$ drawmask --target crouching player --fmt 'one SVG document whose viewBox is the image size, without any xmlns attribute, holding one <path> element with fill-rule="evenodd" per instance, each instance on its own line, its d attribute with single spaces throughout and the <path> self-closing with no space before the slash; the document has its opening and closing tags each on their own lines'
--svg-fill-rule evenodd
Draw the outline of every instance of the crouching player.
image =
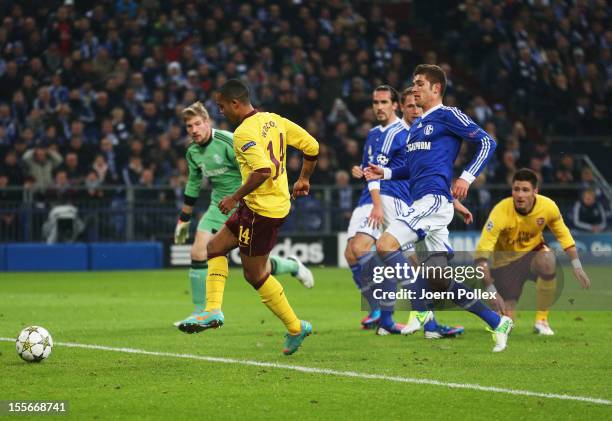
<svg viewBox="0 0 612 421">
<path fill-rule="evenodd" d="M 583 288 L 590 288 L 590 279 L 582 268 L 572 235 L 567 227 L 555 202 L 547 197 L 538 194 L 538 182 L 536 174 L 528 169 L 519 169 L 512 178 L 512 196 L 501 201 L 494 207 L 483 230 L 476 251 L 476 262 L 483 268 L 485 289 L 490 292 L 496 292 L 497 297 L 492 303 L 498 310 L 514 319 L 516 305 L 521 295 L 524 283 L 529 279 L 536 279 L 536 304 L 537 308 L 534 331 L 541 335 L 551 335 L 555 334 L 548 324 L 548 312 L 554 301 L 556 290 L 556 262 L 554 253 L 544 242 L 542 231 L 548 226 L 567 254 L 572 264 L 575 278 Z M 488 261 L 492 254 L 492 266 L 490 269 Z"/>
</svg>

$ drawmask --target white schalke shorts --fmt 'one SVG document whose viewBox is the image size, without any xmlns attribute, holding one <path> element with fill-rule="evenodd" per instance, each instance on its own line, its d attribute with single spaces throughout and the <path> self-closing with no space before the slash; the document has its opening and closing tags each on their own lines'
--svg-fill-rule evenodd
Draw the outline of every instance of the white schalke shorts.
<svg viewBox="0 0 612 421">
<path fill-rule="evenodd" d="M 347 235 L 349 240 L 354 237 L 358 233 L 362 233 L 370 236 L 376 240 L 381 237 L 381 229 L 371 227 L 368 223 L 368 218 L 373 208 L 373 204 L 365 204 L 354 209 L 350 220 Z"/>
<path fill-rule="evenodd" d="M 382 227 L 377 228 L 373 228 L 368 224 L 368 220 L 373 208 L 373 204 L 365 204 L 354 209 L 349 223 L 348 232 L 348 239 L 352 238 L 358 233 L 362 233 L 370 236 L 377 240 L 381 235 L 385 228 L 390 226 L 395 219 L 408 212 L 409 206 L 402 200 L 386 195 L 381 195 L 381 199 L 384 219 Z"/>
<path fill-rule="evenodd" d="M 428 252 L 452 252 L 449 241 L 449 232 L 447 227 L 453 219 L 454 211 L 453 204 L 444 196 L 430 194 L 414 202 L 412 206 L 403 214 L 394 220 L 390 225 L 386 231 L 395 237 L 402 246 L 408 243 L 413 243 L 419 240 L 423 240 Z"/>
</svg>

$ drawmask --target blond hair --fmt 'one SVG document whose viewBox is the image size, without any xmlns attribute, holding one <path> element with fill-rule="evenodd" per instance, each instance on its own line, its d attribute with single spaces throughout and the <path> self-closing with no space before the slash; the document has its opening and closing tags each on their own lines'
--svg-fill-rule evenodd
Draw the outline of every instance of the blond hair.
<svg viewBox="0 0 612 421">
<path fill-rule="evenodd" d="M 205 107 L 200 101 L 196 101 L 196 102 L 192 104 L 188 107 L 182 110 L 181 114 L 184 120 L 195 117 L 201 117 L 205 121 L 209 119 L 209 115 Z"/>
</svg>

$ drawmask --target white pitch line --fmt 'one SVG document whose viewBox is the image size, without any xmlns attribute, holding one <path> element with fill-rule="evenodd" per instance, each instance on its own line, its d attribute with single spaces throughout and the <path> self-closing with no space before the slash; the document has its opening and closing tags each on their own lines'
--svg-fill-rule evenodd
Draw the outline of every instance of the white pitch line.
<svg viewBox="0 0 612 421">
<path fill-rule="evenodd" d="M 258 361 L 196 355 L 148 351 L 139 349 L 111 347 L 98 345 L 56 342 L 54 345 L 76 348 L 118 352 L 142 355 L 188 359 L 220 363 L 272 368 L 277 369 L 283 369 L 313 374 L 322 374 L 340 377 L 344 377 L 373 380 L 379 380 L 404 383 L 432 385 L 456 389 L 465 389 L 541 398 L 577 401 L 605 405 L 612 405 L 612 401 L 607 399 L 571 395 L 535 392 L 526 390 L 502 388 L 465 383 L 456 383 L 427 379 L 392 376 L 328 369 Z M 0 337 L 0 341 L 15 342 L 15 338 Z"/>
</svg>

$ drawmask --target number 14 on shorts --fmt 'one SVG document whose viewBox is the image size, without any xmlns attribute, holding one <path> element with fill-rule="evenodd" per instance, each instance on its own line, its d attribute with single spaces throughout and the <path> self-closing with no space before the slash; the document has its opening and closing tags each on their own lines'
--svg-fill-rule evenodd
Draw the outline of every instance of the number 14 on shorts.
<svg viewBox="0 0 612 421">
<path fill-rule="evenodd" d="M 248 246 L 250 242 L 251 238 L 250 237 L 250 229 L 251 228 L 240 225 L 239 228 L 239 244 L 242 245 Z"/>
</svg>

